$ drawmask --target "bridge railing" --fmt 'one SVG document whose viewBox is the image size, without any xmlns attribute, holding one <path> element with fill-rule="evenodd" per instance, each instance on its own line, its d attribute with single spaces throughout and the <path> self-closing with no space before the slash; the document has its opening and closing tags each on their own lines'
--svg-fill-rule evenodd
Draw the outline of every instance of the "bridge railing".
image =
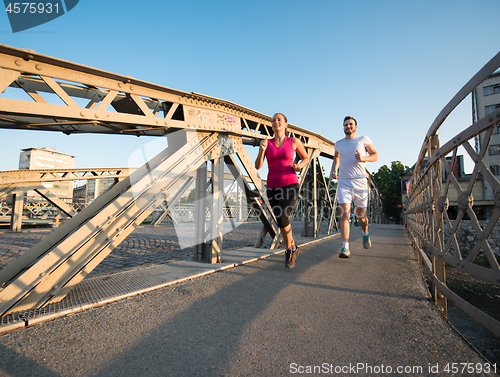
<svg viewBox="0 0 500 377">
<path fill-rule="evenodd" d="M 431 275 L 433 286 L 433 296 L 439 308 L 447 315 L 447 299 L 497 336 L 500 336 L 500 322 L 473 306 L 448 287 L 446 281 L 447 268 L 452 268 L 473 276 L 496 286 L 500 286 L 499 247 L 498 239 L 500 208 L 500 182 L 484 161 L 493 139 L 499 137 L 500 109 L 486 115 L 441 145 L 438 136 L 438 130 L 450 113 L 486 79 L 500 66 L 500 52 L 463 87 L 440 113 L 428 131 L 416 163 L 409 187 L 405 211 L 405 215 L 408 231 L 421 266 Z M 474 165 L 472 174 L 465 179 L 458 179 L 454 170 L 459 158 L 458 148 L 464 148 Z M 489 211 L 479 211 L 487 207 Z"/>
</svg>

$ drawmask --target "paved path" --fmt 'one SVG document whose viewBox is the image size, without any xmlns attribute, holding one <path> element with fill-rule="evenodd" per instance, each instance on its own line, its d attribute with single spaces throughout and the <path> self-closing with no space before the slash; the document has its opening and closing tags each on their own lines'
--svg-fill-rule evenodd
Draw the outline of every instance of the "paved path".
<svg viewBox="0 0 500 377">
<path fill-rule="evenodd" d="M 283 254 L 272 255 L 265 259 L 205 276 L 24 329 L 0 335 L 0 376 L 277 376 L 300 375 L 372 376 L 377 375 L 406 376 L 446 376 L 467 374 L 451 373 L 453 366 L 462 369 L 461 363 L 485 364 L 474 351 L 452 331 L 429 301 L 404 229 L 399 226 L 371 225 L 373 247 L 369 250 L 362 249 L 360 230 L 353 231 L 351 242 L 352 258 L 344 260 L 337 257 L 342 242 L 336 237 L 304 246 L 295 269 L 284 269 Z"/>
</svg>

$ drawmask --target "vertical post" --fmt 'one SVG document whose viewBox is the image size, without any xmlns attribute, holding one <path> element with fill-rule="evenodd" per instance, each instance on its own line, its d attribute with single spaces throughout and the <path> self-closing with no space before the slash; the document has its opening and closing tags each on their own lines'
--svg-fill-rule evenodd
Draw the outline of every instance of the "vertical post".
<svg viewBox="0 0 500 377">
<path fill-rule="evenodd" d="M 236 188 L 237 195 L 238 211 L 238 222 L 242 222 L 243 218 L 243 214 L 242 213 L 243 209 L 242 202 L 242 187 L 241 189 L 238 185 Z"/>
<path fill-rule="evenodd" d="M 94 198 L 92 199 L 96 199 L 99 195 L 100 188 L 101 184 L 100 179 L 95 179 L 94 182 L 95 182 L 94 187 L 95 187 L 94 194 Z"/>
<path fill-rule="evenodd" d="M 444 284 L 446 284 L 445 264 L 444 261 L 433 255 L 433 262 L 434 274 L 437 279 Z M 435 302 L 438 307 L 443 313 L 447 318 L 447 298 L 438 290 L 436 286 L 434 286 L 434 292 Z"/>
<path fill-rule="evenodd" d="M 303 232 L 303 236 L 305 237 L 309 237 L 311 236 L 309 226 L 309 211 L 308 211 L 310 199 L 309 196 L 310 191 L 309 186 L 310 188 L 310 183 L 306 179 L 303 185 L 304 186 L 303 197 L 304 228 Z"/>
<path fill-rule="evenodd" d="M 340 229 L 336 220 L 336 215 L 338 203 L 337 193 L 337 189 L 333 200 L 333 204 L 330 221 L 329 223 L 328 234 L 330 234 L 333 232 L 333 228 L 335 225 L 336 230 Z"/>
<path fill-rule="evenodd" d="M 212 169 L 212 191 L 211 214 L 211 245 L 209 255 L 207 255 L 209 263 L 220 263 L 222 260 L 222 237 L 223 215 L 224 199 L 223 195 L 224 185 L 224 157 L 220 157 L 213 160 Z"/>
<path fill-rule="evenodd" d="M 22 224 L 23 205 L 24 201 L 24 192 L 21 191 L 12 193 L 13 197 L 11 216 L 10 230 L 16 232 L 21 230 Z"/>
<path fill-rule="evenodd" d="M 417 262 L 420 270 L 422 273 L 423 266 L 423 262 L 421 254 L 419 250 L 416 250 Z M 415 245 L 414 246 L 418 249 L 422 248 L 421 247 L 421 240 L 419 236 L 414 234 L 414 232 L 412 232 L 413 237 L 415 241 Z"/>
<path fill-rule="evenodd" d="M 205 237 L 206 229 L 206 205 L 207 173 L 207 163 L 205 162 L 197 171 L 195 194 L 195 236 L 194 259 L 197 261 L 202 261 L 206 248 L 206 241 Z"/>
<path fill-rule="evenodd" d="M 437 159 L 434 169 L 435 179 L 430 185 L 432 190 L 429 196 L 430 200 L 432 197 L 433 206 L 432 206 L 434 213 L 429 216 L 429 220 L 431 221 L 432 243 L 435 248 L 442 239 L 440 236 L 443 231 L 441 224 L 442 224 L 439 212 L 436 207 L 436 204 L 442 190 L 442 170 L 441 161 Z M 433 271 L 435 278 L 444 284 L 446 284 L 446 278 L 445 265 L 444 261 L 439 258 L 435 255 L 433 255 Z M 438 289 L 436 285 L 434 285 L 433 292 L 436 305 L 442 311 L 445 316 L 447 316 L 447 299 Z M 438 135 L 433 135 L 430 140 L 430 147 L 429 153 L 431 157 L 439 148 L 439 140 Z"/>
<path fill-rule="evenodd" d="M 318 195 L 317 190 L 318 192 L 317 177 L 317 168 L 316 159 L 313 159 L 312 163 L 313 167 L 313 221 L 313 237 L 317 237 L 318 235 L 318 223 L 317 219 L 318 217 Z"/>
</svg>

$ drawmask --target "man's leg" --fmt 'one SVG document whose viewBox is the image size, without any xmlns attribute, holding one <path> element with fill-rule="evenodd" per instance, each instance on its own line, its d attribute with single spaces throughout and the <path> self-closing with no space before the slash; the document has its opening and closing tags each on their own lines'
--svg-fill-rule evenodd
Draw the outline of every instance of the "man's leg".
<svg viewBox="0 0 500 377">
<path fill-rule="evenodd" d="M 366 208 L 362 207 L 356 207 L 356 214 L 360 223 L 363 234 L 363 245 L 365 249 L 367 249 L 371 247 L 371 243 L 368 232 L 369 221 L 366 215 Z"/>
<path fill-rule="evenodd" d="M 349 223 L 350 215 L 350 203 L 339 203 L 339 206 L 341 210 L 340 223 L 341 233 L 341 237 L 343 242 L 349 242 L 350 232 L 350 227 Z"/>
<path fill-rule="evenodd" d="M 354 193 L 354 202 L 356 206 L 355 214 L 361 226 L 362 230 L 363 245 L 365 249 L 371 248 L 371 243 L 370 238 L 368 232 L 368 228 L 369 222 L 367 216 L 368 193 L 369 194 L 367 179 L 363 179 L 355 180 L 354 184 L 355 188 Z"/>
<path fill-rule="evenodd" d="M 341 236 L 343 244 L 343 246 L 339 255 L 340 258 L 349 258 L 350 256 L 349 246 L 350 228 L 349 220 L 350 218 L 350 203 L 338 203 L 341 210 L 340 223 Z"/>
<path fill-rule="evenodd" d="M 366 208 L 361 207 L 357 207 L 356 210 L 356 215 L 358 218 L 359 223 L 360 221 L 361 228 L 363 232 L 368 232 L 368 227 L 369 223 L 368 219 L 366 215 Z"/>
</svg>

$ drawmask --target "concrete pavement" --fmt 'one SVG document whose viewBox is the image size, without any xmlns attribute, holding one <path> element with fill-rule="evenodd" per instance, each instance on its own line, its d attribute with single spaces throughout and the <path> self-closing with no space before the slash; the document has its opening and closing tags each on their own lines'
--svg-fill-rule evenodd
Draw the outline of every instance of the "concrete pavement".
<svg viewBox="0 0 500 377">
<path fill-rule="evenodd" d="M 304 246 L 294 269 L 284 269 L 284 254 L 271 255 L 263 259 L 98 307 L 34 326 L 13 331 L 0 336 L 0 376 L 92 376 L 230 376 L 347 375 L 436 376 L 465 375 L 474 364 L 474 375 L 494 375 L 490 373 L 477 373 L 479 367 L 486 369 L 485 363 L 449 326 L 429 301 L 404 228 L 392 225 L 371 225 L 370 230 L 373 247 L 368 250 L 363 249 L 359 229 L 352 232 L 351 243 L 352 259 L 338 259 L 341 242 L 338 236 Z M 451 373 L 458 367 L 460 373 Z"/>
</svg>

